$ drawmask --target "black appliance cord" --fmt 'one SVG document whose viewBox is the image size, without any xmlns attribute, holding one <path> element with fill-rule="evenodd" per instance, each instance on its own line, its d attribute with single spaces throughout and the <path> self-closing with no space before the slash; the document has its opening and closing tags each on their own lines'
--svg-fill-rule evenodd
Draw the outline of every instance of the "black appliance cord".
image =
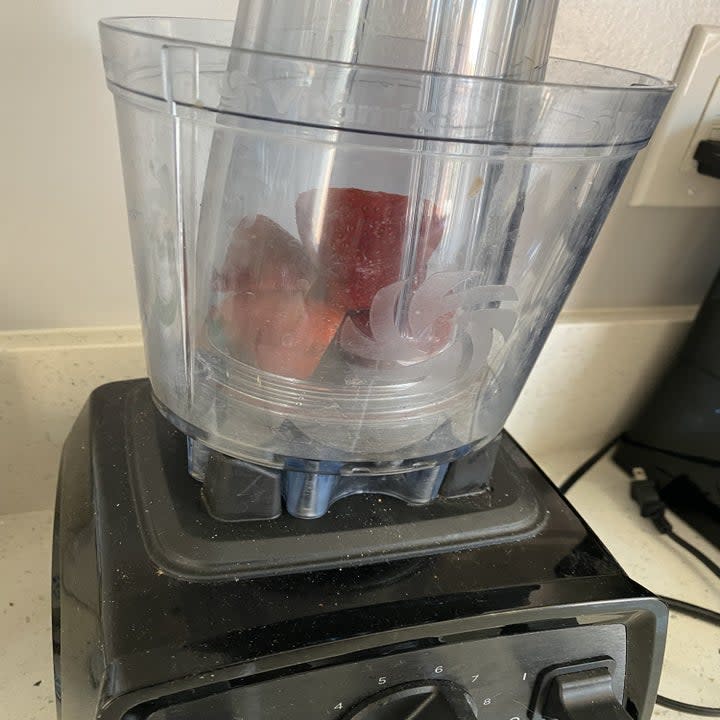
<svg viewBox="0 0 720 720">
<path fill-rule="evenodd" d="M 715 708 L 695 705 L 658 695 L 656 699 L 656 704 L 660 706 L 680 712 L 707 717 L 720 717 L 720 708 Z"/>
<path fill-rule="evenodd" d="M 667 596 L 659 595 L 657 597 L 663 601 L 670 608 L 678 612 L 694 618 L 700 620 L 716 625 L 720 627 L 720 613 L 706 608 L 689 603 L 685 601 Z"/>
<path fill-rule="evenodd" d="M 716 577 L 720 578 L 720 566 L 717 564 L 696 547 L 686 540 L 677 535 L 674 531 L 670 530 L 665 534 L 677 544 L 695 557 L 699 561 L 705 565 Z"/>
<path fill-rule="evenodd" d="M 666 508 L 651 480 L 634 480 L 631 486 L 631 496 L 640 507 L 641 515 L 652 520 L 659 532 L 664 534 L 706 566 L 716 577 L 720 578 L 720 567 L 697 547 L 675 533 L 671 524 L 665 515 Z M 671 610 L 720 627 L 720 613 L 667 596 L 658 596 Z M 577 468 L 558 488 L 562 494 L 566 494 L 623 436 L 619 435 L 606 444 Z M 655 704 L 670 709 L 702 717 L 720 717 L 720 707 L 708 707 L 691 704 L 658 695 Z"/>
<path fill-rule="evenodd" d="M 617 444 L 622 437 L 622 433 L 612 439 L 584 462 L 572 473 L 566 479 L 558 488 L 561 494 L 565 494 L 612 448 Z"/>
</svg>

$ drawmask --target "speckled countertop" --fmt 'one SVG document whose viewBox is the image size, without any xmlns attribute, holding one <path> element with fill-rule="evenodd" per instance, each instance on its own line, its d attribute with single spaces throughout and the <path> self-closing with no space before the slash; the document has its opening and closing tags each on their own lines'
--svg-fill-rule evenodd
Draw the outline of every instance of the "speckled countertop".
<svg viewBox="0 0 720 720">
<path fill-rule="evenodd" d="M 1 716 L 18 720 L 50 720 L 55 717 L 50 634 L 50 559 L 52 516 L 47 510 L 0 516 L 0 697 Z M 707 570 L 666 539 L 659 537 L 649 522 L 642 521 L 628 496 L 628 479 L 606 459 L 571 491 L 571 500 L 633 578 L 656 592 L 677 597 L 720 611 L 720 586 Z M 713 629 L 697 621 L 672 614 L 666 659 L 660 690 L 665 695 L 699 704 L 720 705 L 720 629 Z M 589 454 L 575 451 L 544 457 L 542 464 L 552 477 L 561 479 Z M 680 521 L 673 519 L 677 532 L 696 543 L 720 563 L 720 553 Z M 657 708 L 652 720 L 689 720 L 692 716 Z M 86 720 L 81 717 L 63 720 Z"/>
<path fill-rule="evenodd" d="M 48 720 L 55 717 L 50 630 L 50 579 L 52 524 L 52 513 L 48 511 L 35 511 L 11 515 L 0 515 L 0 709 L 0 717 L 16 720 Z"/>
</svg>

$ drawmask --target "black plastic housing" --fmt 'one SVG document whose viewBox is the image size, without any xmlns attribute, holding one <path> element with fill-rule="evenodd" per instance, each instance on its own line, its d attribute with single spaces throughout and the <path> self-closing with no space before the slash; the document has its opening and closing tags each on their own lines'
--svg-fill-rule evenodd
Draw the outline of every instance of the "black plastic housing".
<svg viewBox="0 0 720 720">
<path fill-rule="evenodd" d="M 614 660 L 613 692 L 632 718 L 649 720 L 658 684 L 668 609 L 627 577 L 593 533 L 506 434 L 497 461 L 522 468 L 525 487 L 543 510 L 545 521 L 532 533 L 480 546 L 341 568 L 253 577 L 188 580 L 164 571 L 149 556 L 138 515 L 150 509 L 136 506 L 129 477 L 138 457 L 128 444 L 127 397 L 135 392 L 150 394 L 146 380 L 107 385 L 94 392 L 66 442 L 61 466 L 56 509 L 53 573 L 53 632 L 59 717 L 63 720 L 186 720 L 216 717 L 271 719 L 345 720 L 350 709 L 385 688 L 426 680 L 451 682 L 465 689 L 478 709 L 491 706 L 497 717 L 524 717 L 532 700 L 533 687 L 545 669 L 602 655 Z M 336 506 L 348 513 L 362 509 L 361 497 L 344 499 Z M 173 481 L 194 487 L 186 473 Z M 446 519 L 446 533 L 452 533 L 456 517 Z M 160 427 L 167 421 L 151 410 Z M 172 509 L 182 519 L 184 508 Z"/>
<path fill-rule="evenodd" d="M 707 295 L 684 343 L 669 369 L 633 422 L 614 454 L 614 461 L 631 474 L 641 471 L 656 487 L 662 499 L 670 508 L 720 549 L 720 273 Z"/>
</svg>

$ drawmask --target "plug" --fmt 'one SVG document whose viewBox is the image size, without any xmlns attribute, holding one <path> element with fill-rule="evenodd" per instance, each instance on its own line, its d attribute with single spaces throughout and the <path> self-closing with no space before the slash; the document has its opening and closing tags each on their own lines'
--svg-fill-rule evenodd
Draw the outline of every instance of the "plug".
<svg viewBox="0 0 720 720">
<path fill-rule="evenodd" d="M 700 142 L 693 157 L 698 162 L 698 172 L 702 174 L 717 178 L 720 178 L 720 140 L 705 140 Z"/>
<path fill-rule="evenodd" d="M 666 504 L 662 501 L 653 481 L 647 479 L 642 480 L 636 480 L 631 483 L 631 497 L 637 503 L 640 508 L 641 515 L 652 520 L 659 532 L 665 534 L 672 531 L 672 527 L 669 521 L 665 517 Z"/>
</svg>

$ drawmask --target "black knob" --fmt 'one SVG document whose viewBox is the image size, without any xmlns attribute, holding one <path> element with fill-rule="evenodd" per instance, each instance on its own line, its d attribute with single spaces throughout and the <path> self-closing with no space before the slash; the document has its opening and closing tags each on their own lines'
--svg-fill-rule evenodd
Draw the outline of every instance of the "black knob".
<svg viewBox="0 0 720 720">
<path fill-rule="evenodd" d="M 351 710 L 344 720 L 429 720 L 477 720 L 477 714 L 472 699 L 462 688 L 450 682 L 419 681 L 394 687 L 361 703 Z"/>
</svg>

